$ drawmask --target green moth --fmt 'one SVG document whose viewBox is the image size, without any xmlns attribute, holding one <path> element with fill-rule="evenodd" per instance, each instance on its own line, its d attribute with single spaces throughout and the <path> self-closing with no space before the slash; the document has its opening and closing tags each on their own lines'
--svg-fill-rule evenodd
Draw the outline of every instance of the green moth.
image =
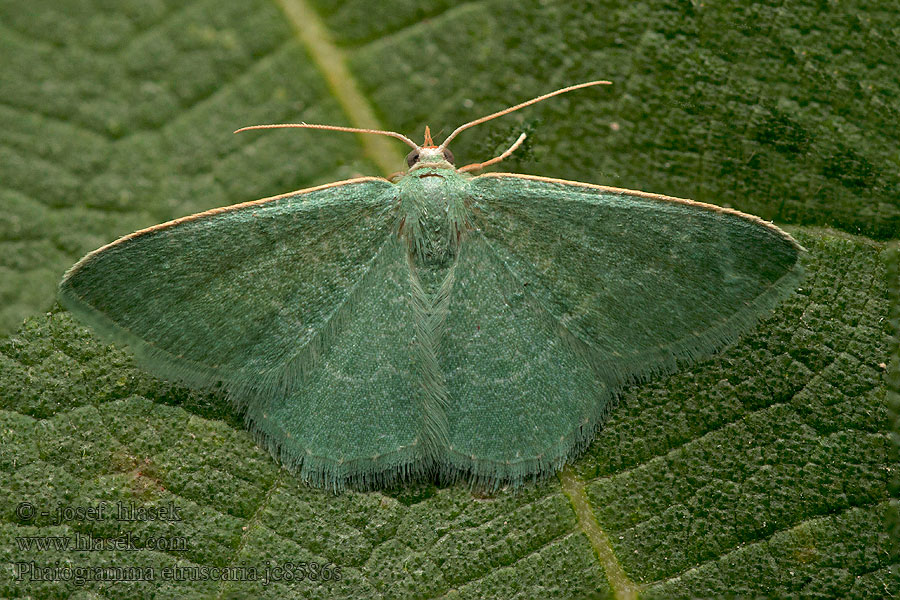
<svg viewBox="0 0 900 600">
<path fill-rule="evenodd" d="M 247 128 L 296 127 L 386 134 L 410 144 L 409 171 L 395 179 L 362 177 L 199 213 L 135 232 L 88 254 L 65 274 L 59 289 L 60 303 L 106 338 L 131 346 L 139 364 L 158 376 L 198 387 L 220 386 L 245 414 L 248 427 L 274 455 L 312 485 L 331 488 L 380 486 L 422 475 L 495 487 L 553 473 L 588 445 L 621 386 L 692 362 L 730 343 L 799 283 L 801 246 L 784 231 L 752 215 L 689 200 L 569 181 L 506 173 L 470 174 L 509 155 L 525 138 L 491 161 L 456 168 L 447 144 L 464 129 L 566 91 L 610 82 L 594 81 L 562 89 L 463 125 L 437 146 L 428 133 L 422 146 L 397 133 L 301 123 Z"/>
</svg>

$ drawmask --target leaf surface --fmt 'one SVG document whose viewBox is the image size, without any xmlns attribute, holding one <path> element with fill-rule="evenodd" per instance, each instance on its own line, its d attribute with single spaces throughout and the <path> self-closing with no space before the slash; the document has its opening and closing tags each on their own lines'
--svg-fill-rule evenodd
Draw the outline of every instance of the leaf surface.
<svg viewBox="0 0 900 600">
<path fill-rule="evenodd" d="M 630 597 L 720 597 L 724 595 L 883 597 L 900 594 L 900 554 L 884 523 L 897 523 L 896 454 L 892 454 L 885 372 L 897 372 L 896 342 L 892 347 L 884 244 L 900 231 L 896 7 L 886 2 L 831 3 L 826 12 L 809 3 L 686 3 L 400 2 L 380 16 L 366 2 L 94 2 L 0 2 L 0 245 L 0 331 L 13 334 L 0 343 L 0 542 L 4 563 L 154 566 L 154 582 L 16 582 L 12 565 L 0 571 L 0 595 L 7 597 L 295 597 Z M 562 474 L 516 493 L 477 498 L 463 487 L 420 484 L 374 493 L 331 494 L 305 488 L 260 449 L 224 400 L 161 382 L 134 368 L 128 354 L 101 344 L 63 312 L 23 319 L 52 307 L 59 278 L 81 255 L 129 232 L 186 214 L 360 175 L 378 175 L 384 159 L 352 135 L 292 131 L 230 135 L 240 125 L 282 121 L 357 124 L 360 98 L 380 125 L 417 138 L 426 123 L 444 135 L 460 123 L 569 83 L 610 78 L 614 86 L 567 95 L 461 135 L 452 148 L 461 163 L 486 160 L 529 130 L 525 152 L 500 166 L 507 170 L 637 189 L 726 205 L 783 223 L 837 229 L 791 228 L 809 252 L 802 289 L 729 350 L 687 371 L 628 390 L 585 455 Z M 334 563 L 342 579 L 269 583 L 161 579 L 163 567 L 264 565 L 264 561 Z M 182 521 L 67 521 L 16 516 L 18 504 L 92 506 L 103 500 L 149 506 L 178 505 Z M 75 536 L 111 538 L 132 532 L 140 550 L 81 552 L 19 549 L 21 536 Z M 306 37 L 291 8 L 312 14 L 327 38 Z M 184 538 L 185 549 L 150 550 L 149 538 Z M 336 57 L 348 68 L 336 86 L 321 56 Z"/>
</svg>

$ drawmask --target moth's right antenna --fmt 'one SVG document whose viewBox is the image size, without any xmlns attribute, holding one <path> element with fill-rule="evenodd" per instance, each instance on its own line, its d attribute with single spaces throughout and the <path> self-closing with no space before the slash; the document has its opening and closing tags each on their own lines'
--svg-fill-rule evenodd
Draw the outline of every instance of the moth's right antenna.
<svg viewBox="0 0 900 600">
<path fill-rule="evenodd" d="M 444 150 L 449 142 L 457 135 L 464 130 L 476 125 L 501 116 L 554 96 L 571 91 L 591 86 L 600 85 L 609 85 L 613 82 L 604 80 L 598 80 L 565 87 L 532 99 L 514 106 L 475 120 L 462 125 L 452 132 L 442 143 L 439 147 L 440 150 Z"/>
</svg>

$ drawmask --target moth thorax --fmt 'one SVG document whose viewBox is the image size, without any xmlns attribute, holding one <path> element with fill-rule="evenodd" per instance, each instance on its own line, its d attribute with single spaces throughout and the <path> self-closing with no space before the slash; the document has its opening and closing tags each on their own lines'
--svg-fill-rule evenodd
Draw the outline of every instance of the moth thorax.
<svg viewBox="0 0 900 600">
<path fill-rule="evenodd" d="M 400 233 L 407 243 L 410 256 L 416 264 L 425 267 L 441 267 L 451 262 L 457 255 L 460 241 L 465 231 L 464 207 L 460 199 L 446 186 L 440 184 L 439 178 L 425 178 L 415 197 L 404 203 L 405 213 Z"/>
</svg>

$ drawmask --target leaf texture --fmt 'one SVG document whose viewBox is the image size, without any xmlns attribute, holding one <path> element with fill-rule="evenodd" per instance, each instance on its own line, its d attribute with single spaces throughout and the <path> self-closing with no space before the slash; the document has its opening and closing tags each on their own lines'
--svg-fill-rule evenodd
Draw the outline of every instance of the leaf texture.
<svg viewBox="0 0 900 600">
<path fill-rule="evenodd" d="M 610 597 L 622 593 L 598 561 L 591 532 L 552 480 L 513 495 L 474 496 L 462 488 L 424 486 L 336 497 L 304 488 L 257 447 L 221 396 L 197 394 L 150 378 L 123 353 L 100 343 L 62 312 L 21 320 L 51 306 L 59 277 L 80 255 L 127 232 L 200 210 L 377 171 L 353 137 L 276 134 L 253 139 L 228 133 L 241 124 L 296 120 L 350 124 L 279 7 L 269 2 L 122 2 L 111 4 L 0 1 L 0 206 L 0 331 L 16 334 L 0 342 L 0 488 L 8 502 L 0 503 L 3 560 L 86 565 L 222 565 L 280 560 L 333 561 L 343 568 L 343 580 L 330 583 L 167 581 L 122 583 L 16 582 L 9 566 L 0 573 L 0 595 L 8 597 L 458 597 Z M 505 169 L 670 194 L 730 206 L 780 222 L 816 224 L 886 240 L 897 236 L 896 110 L 896 8 L 889 2 L 814 4 L 547 3 L 543 2 L 399 3 L 375 19 L 369 2 L 310 2 L 386 127 L 409 133 L 450 126 L 559 86 L 599 76 L 616 81 L 605 96 L 587 94 L 532 108 L 531 160 L 514 159 Z M 896 511 L 895 456 L 888 453 L 883 363 L 893 369 L 881 245 L 827 231 L 790 229 L 809 251 L 803 290 L 730 349 L 686 372 L 630 389 L 573 473 L 625 573 L 645 597 L 787 596 L 864 598 L 898 596 L 898 554 L 883 524 Z M 100 500 L 179 504 L 186 519 L 177 523 L 21 522 L 14 503 L 88 505 Z M 20 535 L 121 535 L 123 529 L 140 534 L 188 536 L 187 552 L 150 550 L 142 537 L 138 552 L 19 551 Z M 459 137 L 456 156 L 480 161 L 515 139 L 521 128 L 507 119 Z"/>
</svg>

